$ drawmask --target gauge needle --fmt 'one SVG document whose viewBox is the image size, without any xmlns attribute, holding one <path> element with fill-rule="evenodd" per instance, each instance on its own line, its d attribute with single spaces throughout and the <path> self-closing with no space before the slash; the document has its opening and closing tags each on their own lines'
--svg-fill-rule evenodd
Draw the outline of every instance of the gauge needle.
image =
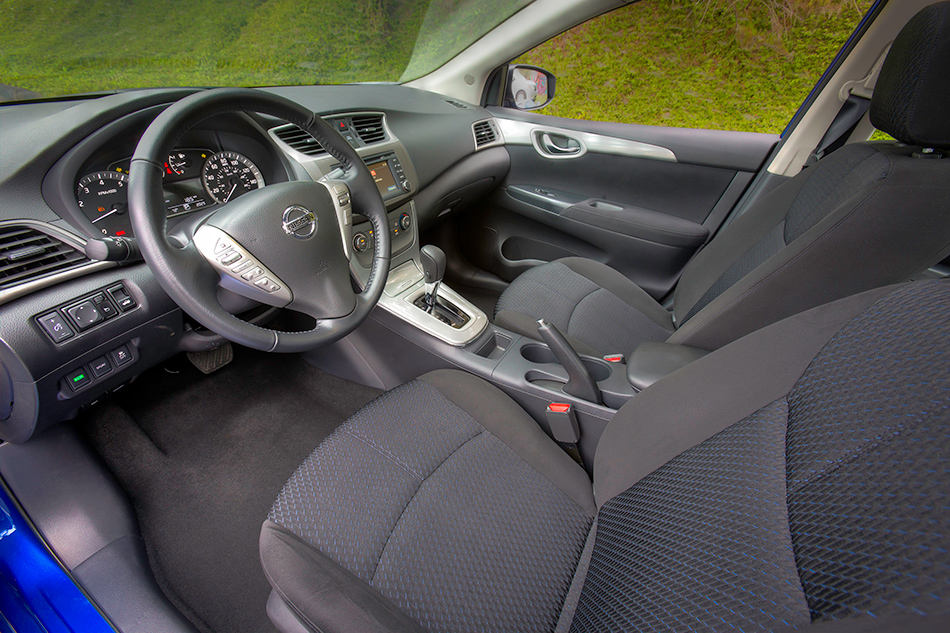
<svg viewBox="0 0 950 633">
<path fill-rule="evenodd" d="M 230 199 L 236 189 L 237 185 L 235 182 L 224 202 L 227 203 Z"/>
<path fill-rule="evenodd" d="M 110 216 L 118 212 L 120 210 L 117 208 L 115 208 L 93 220 L 92 221 L 93 225 L 94 224 L 105 218 Z"/>
</svg>

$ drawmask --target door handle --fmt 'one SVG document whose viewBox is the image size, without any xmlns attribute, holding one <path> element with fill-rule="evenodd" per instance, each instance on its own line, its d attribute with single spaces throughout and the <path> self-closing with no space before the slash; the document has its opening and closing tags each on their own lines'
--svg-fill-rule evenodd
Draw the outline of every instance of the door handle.
<svg viewBox="0 0 950 633">
<path fill-rule="evenodd" d="M 542 133 L 541 138 L 541 146 L 546 153 L 557 156 L 568 156 L 580 154 L 581 150 L 581 145 L 577 140 L 566 136 L 560 138 L 567 140 L 567 145 L 563 146 L 556 144 L 549 133 Z"/>
</svg>

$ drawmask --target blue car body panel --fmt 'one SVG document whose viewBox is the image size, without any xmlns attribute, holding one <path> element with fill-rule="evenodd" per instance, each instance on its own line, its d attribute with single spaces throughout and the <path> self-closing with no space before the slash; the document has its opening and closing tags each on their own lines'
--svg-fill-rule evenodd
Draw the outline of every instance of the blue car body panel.
<svg viewBox="0 0 950 633">
<path fill-rule="evenodd" d="M 41 540 L 13 501 L 5 488 L 0 487 L 0 633 L 12 632 L 21 633 L 114 633 L 115 630 L 83 593 Z"/>
</svg>

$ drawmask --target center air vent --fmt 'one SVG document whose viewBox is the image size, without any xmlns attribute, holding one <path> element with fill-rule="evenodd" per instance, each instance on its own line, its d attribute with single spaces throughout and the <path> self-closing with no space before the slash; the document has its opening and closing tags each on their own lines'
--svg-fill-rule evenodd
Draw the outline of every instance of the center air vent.
<svg viewBox="0 0 950 633">
<path fill-rule="evenodd" d="M 495 143 L 499 140 L 499 135 L 494 121 L 489 119 L 477 122 L 473 124 L 473 131 L 475 139 L 476 150 L 489 145 Z"/>
<path fill-rule="evenodd" d="M 4 289 L 23 284 L 52 274 L 81 266 L 89 262 L 83 254 L 53 237 L 27 226 L 18 225 L 0 227 L 0 288 Z"/>
<path fill-rule="evenodd" d="M 301 128 L 292 123 L 273 129 L 274 134 L 283 142 L 295 150 L 309 156 L 315 156 L 326 154 L 326 150 L 319 144 L 315 138 Z"/>
<path fill-rule="evenodd" d="M 352 125 L 356 133 L 364 144 L 368 145 L 382 141 L 386 139 L 386 134 L 382 120 L 382 115 L 374 114 L 356 115 L 352 116 Z"/>
</svg>

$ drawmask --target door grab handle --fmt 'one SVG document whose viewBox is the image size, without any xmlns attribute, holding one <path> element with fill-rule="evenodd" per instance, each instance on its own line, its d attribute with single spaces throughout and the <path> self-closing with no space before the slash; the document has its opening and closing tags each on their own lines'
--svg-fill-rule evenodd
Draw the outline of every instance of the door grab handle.
<svg viewBox="0 0 950 633">
<path fill-rule="evenodd" d="M 541 143 L 544 150 L 549 153 L 555 155 L 572 155 L 580 153 L 582 147 L 578 144 L 574 145 L 574 146 L 562 147 L 556 144 L 548 133 L 543 133 L 541 137 Z M 574 140 L 567 137 L 569 143 Z"/>
</svg>

